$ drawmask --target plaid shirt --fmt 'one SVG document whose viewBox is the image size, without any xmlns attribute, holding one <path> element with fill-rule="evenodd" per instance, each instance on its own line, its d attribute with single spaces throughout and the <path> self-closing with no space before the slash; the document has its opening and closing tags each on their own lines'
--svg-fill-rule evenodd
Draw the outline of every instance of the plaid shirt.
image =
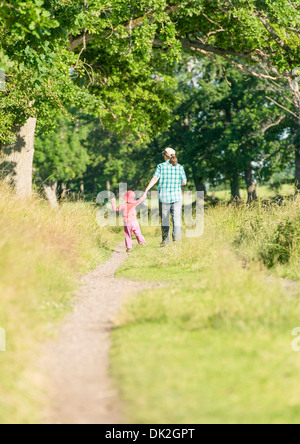
<svg viewBox="0 0 300 444">
<path fill-rule="evenodd" d="M 172 166 L 169 161 L 163 163 L 158 165 L 155 172 L 154 177 L 160 180 L 159 185 L 159 198 L 160 202 L 171 203 L 177 202 L 183 200 L 181 185 L 183 181 L 187 181 L 186 175 L 184 169 L 181 165 Z"/>
</svg>

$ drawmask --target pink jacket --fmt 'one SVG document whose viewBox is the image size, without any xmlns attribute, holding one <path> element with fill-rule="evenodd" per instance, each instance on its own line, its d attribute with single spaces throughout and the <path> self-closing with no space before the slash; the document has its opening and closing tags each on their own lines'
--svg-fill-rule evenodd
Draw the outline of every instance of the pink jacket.
<svg viewBox="0 0 300 444">
<path fill-rule="evenodd" d="M 145 201 L 146 197 L 143 197 L 131 203 L 126 203 L 122 204 L 117 207 L 116 204 L 116 200 L 112 199 L 111 203 L 112 205 L 113 211 L 119 212 L 121 211 L 122 212 L 123 220 L 125 224 L 135 222 L 137 221 L 137 216 L 136 207 L 140 204 Z"/>
</svg>

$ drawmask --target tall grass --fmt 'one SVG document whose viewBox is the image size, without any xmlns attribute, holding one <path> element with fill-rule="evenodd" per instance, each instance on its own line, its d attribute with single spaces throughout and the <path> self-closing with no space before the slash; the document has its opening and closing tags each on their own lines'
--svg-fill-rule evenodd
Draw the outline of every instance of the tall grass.
<svg viewBox="0 0 300 444">
<path fill-rule="evenodd" d="M 295 284 L 287 286 L 275 275 L 283 273 L 280 257 L 272 251 L 274 277 L 269 274 L 270 264 L 265 262 L 263 252 L 267 253 L 278 232 L 287 220 L 294 221 L 293 229 L 298 226 L 299 200 L 294 200 L 275 205 L 264 204 L 235 206 L 221 205 L 207 210 L 204 237 L 194 240 L 184 239 L 181 245 L 159 250 L 159 239 L 154 232 L 146 234 L 149 246 L 146 254 L 137 249 L 120 271 L 120 275 L 133 278 L 162 281 L 165 286 L 142 293 L 135 299 L 129 300 L 115 321 L 114 344 L 112 355 L 114 375 L 120 386 L 127 406 L 128 422 L 148 423 L 298 423 L 300 411 L 300 391 L 298 381 L 300 358 L 291 348 L 291 333 L 300 321 L 299 287 Z M 299 245 L 296 235 L 285 267 L 290 271 L 299 261 Z"/>
<path fill-rule="evenodd" d="M 295 193 L 295 184 L 282 184 L 281 186 L 272 188 L 270 185 L 257 185 L 257 192 L 260 199 L 271 199 L 275 197 L 279 194 L 284 197 L 288 197 Z M 231 192 L 229 188 L 225 190 L 219 190 L 215 191 L 215 197 L 223 201 L 231 201 Z M 241 189 L 240 191 L 241 199 L 246 202 L 248 197 L 246 189 Z M 211 190 L 209 194 L 213 193 Z"/>
<path fill-rule="evenodd" d="M 110 233 L 99 228 L 96 223 L 95 210 L 92 205 L 77 203 L 64 204 L 58 213 L 37 197 L 29 201 L 22 202 L 16 198 L 6 186 L 0 185 L 0 296 L 1 300 L 0 319 L 0 327 L 6 330 L 6 352 L 0 353 L 0 423 L 36 423 L 39 419 L 39 408 L 43 400 L 40 375 L 35 369 L 41 342 L 55 333 L 57 323 L 70 308 L 74 290 L 77 286 L 79 274 L 87 271 L 101 261 L 109 254 L 111 237 Z"/>
<path fill-rule="evenodd" d="M 259 202 L 253 205 L 247 205 L 235 208 L 230 206 L 222 209 L 220 215 L 221 218 L 216 218 L 216 229 L 226 227 L 226 233 L 227 237 L 235 247 L 238 253 L 245 262 L 252 261 L 257 261 L 262 263 L 270 270 L 279 275 L 296 280 L 300 280 L 300 196 L 284 200 Z M 217 210 L 213 215 L 217 216 Z"/>
</svg>

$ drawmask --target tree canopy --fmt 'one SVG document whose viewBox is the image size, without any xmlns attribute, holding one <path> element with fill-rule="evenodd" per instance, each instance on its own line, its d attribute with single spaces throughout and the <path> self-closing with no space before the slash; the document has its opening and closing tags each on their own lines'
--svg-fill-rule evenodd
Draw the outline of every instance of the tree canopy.
<svg viewBox="0 0 300 444">
<path fill-rule="evenodd" d="M 67 182 L 76 179 L 80 179 L 85 171 L 90 160 L 87 150 L 84 146 L 84 142 L 88 135 L 89 129 L 86 119 L 82 116 L 74 121 L 63 116 L 57 118 L 57 129 L 49 134 L 43 135 L 36 139 L 35 148 L 35 159 L 34 164 L 36 173 L 41 180 L 46 183 Z"/>
<path fill-rule="evenodd" d="M 0 46 L 1 65 L 7 72 L 7 94 L 1 97 L 1 140 L 6 141 L 14 122 L 34 113 L 49 122 L 49 115 L 53 110 L 82 104 L 122 131 L 136 134 L 142 139 L 153 132 L 162 129 L 162 122 L 167 125 L 172 94 L 168 94 L 173 63 L 177 61 L 183 48 L 204 54 L 219 55 L 230 58 L 231 62 L 269 80 L 284 77 L 292 87 L 294 69 L 300 64 L 299 28 L 300 18 L 300 1 L 280 0 L 275 2 L 260 0 L 241 0 L 233 2 L 229 0 L 185 0 L 178 3 L 164 0 L 138 1 L 125 2 L 121 0 L 84 0 L 80 2 L 73 0 L 16 0 L 0 4 L 0 27 L 2 38 Z"/>
<path fill-rule="evenodd" d="M 265 82 L 261 88 L 269 92 L 265 99 L 290 116 L 296 160 L 296 177 L 300 176 L 300 95 L 298 82 L 300 58 L 300 0 L 237 0 L 184 0 L 179 2 L 164 0 L 139 1 L 107 0 L 8 0 L 0 4 L 0 68 L 6 71 L 6 90 L 0 93 L 0 145 L 3 146 L 17 139 L 17 129 L 31 117 L 37 117 L 37 130 L 41 134 L 51 131 L 58 122 L 54 117 L 58 114 L 70 116 L 70 109 L 80 109 L 100 120 L 102 125 L 122 136 L 130 143 L 149 142 L 157 135 L 167 130 L 172 122 L 172 110 L 179 104 L 180 94 L 177 88 L 178 77 L 174 76 L 174 71 L 184 51 L 192 51 L 194 57 L 208 57 L 213 65 L 218 65 L 220 55 L 228 64 L 221 67 L 228 72 L 232 66 Z M 258 131 L 249 120 L 247 131 Z M 257 148 L 252 146 L 253 158 L 257 158 Z M 266 114 L 275 107 L 262 107 Z M 254 103 L 253 116 L 258 114 Z M 241 126 L 240 132 L 246 131 L 246 127 Z M 277 109 L 275 113 L 281 119 Z"/>
<path fill-rule="evenodd" d="M 180 95 L 180 103 L 174 110 L 174 120 L 170 128 L 151 145 L 152 150 L 159 152 L 166 146 L 171 146 L 177 150 L 181 160 L 189 170 L 198 189 L 202 190 L 205 182 L 215 185 L 226 182 L 230 183 L 233 197 L 238 196 L 242 177 L 244 181 L 255 172 L 257 179 L 269 180 L 273 173 L 291 163 L 293 155 L 292 135 L 288 129 L 289 122 L 284 111 L 267 100 L 263 81 L 239 70 L 221 58 L 217 58 L 216 63 L 206 58 L 202 60 L 187 58 L 178 68 L 177 75 L 179 79 L 178 88 Z M 157 143 L 161 149 L 155 147 Z"/>
<path fill-rule="evenodd" d="M 193 181 L 198 190 L 202 190 L 207 183 L 214 187 L 225 183 L 230 185 L 233 197 L 238 197 L 240 187 L 253 179 L 267 181 L 277 172 L 292 164 L 293 151 L 291 123 L 282 110 L 267 100 L 263 81 L 237 69 L 221 58 L 217 58 L 217 64 L 203 56 L 203 60 L 187 57 L 175 68 L 176 86 L 173 93 L 179 97 L 179 102 L 172 111 L 172 122 L 170 128 L 147 143 L 142 144 L 106 130 L 97 118 L 76 113 L 78 132 L 82 149 L 86 151 L 89 160 L 83 172 L 75 174 L 68 168 L 68 175 L 60 178 L 57 171 L 72 162 L 71 141 L 78 134 L 74 130 L 76 124 L 61 122 L 54 135 L 39 137 L 36 144 L 37 151 L 35 163 L 41 170 L 54 155 L 58 164 L 50 163 L 55 180 L 67 182 L 73 191 L 78 191 L 83 180 L 87 194 L 94 194 L 108 187 L 117 193 L 119 182 L 126 182 L 131 189 L 142 189 L 147 183 L 157 163 L 162 161 L 161 152 L 168 146 L 172 146 L 178 152 L 179 160 L 185 167 L 189 176 L 189 183 L 193 188 Z"/>
</svg>

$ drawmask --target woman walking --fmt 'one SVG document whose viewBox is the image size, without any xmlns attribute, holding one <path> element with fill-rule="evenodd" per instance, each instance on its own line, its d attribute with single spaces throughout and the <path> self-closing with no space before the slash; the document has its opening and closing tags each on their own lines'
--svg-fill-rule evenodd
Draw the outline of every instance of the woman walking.
<svg viewBox="0 0 300 444">
<path fill-rule="evenodd" d="M 178 242 L 181 238 L 182 201 L 183 200 L 182 191 L 182 186 L 187 185 L 187 178 L 183 167 L 178 164 L 178 160 L 176 156 L 176 152 L 171 148 L 167 148 L 162 154 L 163 154 L 165 162 L 158 165 L 154 175 L 145 192 L 146 195 L 152 187 L 159 181 L 159 193 L 160 211 L 162 222 L 162 241 L 161 246 L 165 246 L 170 244 L 170 213 L 173 221 L 173 241 Z"/>
</svg>

